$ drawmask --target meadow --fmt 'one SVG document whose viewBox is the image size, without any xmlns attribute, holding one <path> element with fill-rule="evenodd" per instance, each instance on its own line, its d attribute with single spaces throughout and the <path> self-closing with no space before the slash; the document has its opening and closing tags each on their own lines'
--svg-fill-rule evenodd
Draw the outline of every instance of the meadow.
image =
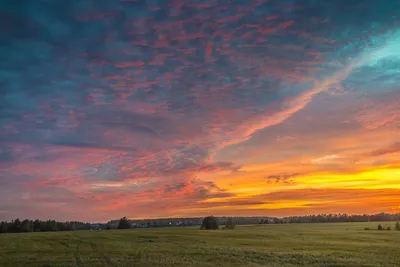
<svg viewBox="0 0 400 267">
<path fill-rule="evenodd" d="M 363 230 L 367 227 L 376 229 L 378 222 L 369 223 L 334 223 L 238 226 L 235 230 L 221 230 L 207 231 L 192 227 L 91 231 L 7 234 L 0 235 L 0 267 L 27 266 L 31 267 L 70 266 L 80 267 L 87 266 L 147 266 L 194 266 L 255 266 L 333 266 L 400 266 L 400 231 Z M 394 227 L 394 223 L 386 222 L 382 225 Z"/>
</svg>

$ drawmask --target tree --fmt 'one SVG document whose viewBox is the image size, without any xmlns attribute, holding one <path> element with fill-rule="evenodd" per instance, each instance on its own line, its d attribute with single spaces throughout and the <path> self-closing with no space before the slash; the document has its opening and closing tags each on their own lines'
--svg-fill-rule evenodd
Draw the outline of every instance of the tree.
<svg viewBox="0 0 400 267">
<path fill-rule="evenodd" d="M 22 232 L 22 224 L 20 220 L 21 219 L 16 218 L 18 219 L 15 219 L 15 220 L 11 222 L 11 231 L 9 232 L 17 233 Z"/>
<path fill-rule="evenodd" d="M 131 227 L 129 220 L 125 217 L 121 218 L 120 220 L 117 228 L 120 229 L 130 229 Z"/>
<path fill-rule="evenodd" d="M 25 219 L 21 221 L 20 219 L 16 219 L 10 222 L 3 221 L 5 222 L 0 222 L 0 233 L 9 233 L 32 232 L 36 232 L 59 231 L 67 231 L 76 230 L 75 224 L 82 226 L 79 230 L 85 230 L 89 229 L 90 224 L 81 222 L 58 222 L 54 220 L 40 221 L 42 220 L 31 220 Z"/>
<path fill-rule="evenodd" d="M 234 229 L 235 227 L 234 222 L 233 224 L 233 220 L 232 218 L 228 218 L 228 220 L 227 220 L 225 228 L 228 229 Z"/>
<path fill-rule="evenodd" d="M 382 225 L 380 223 L 378 226 L 378 230 L 383 230 L 384 229 Z"/>
<path fill-rule="evenodd" d="M 395 227 L 396 230 L 400 231 L 400 221 L 397 221 Z"/>
<path fill-rule="evenodd" d="M 0 224 L 0 233 L 7 233 L 8 229 L 8 223 L 4 221 L 3 220 Z"/>
<path fill-rule="evenodd" d="M 39 232 L 41 231 L 41 227 L 39 226 L 41 226 L 41 222 L 37 219 L 34 221 L 33 222 L 33 231 L 35 232 Z"/>
<path fill-rule="evenodd" d="M 33 230 L 33 225 L 32 221 L 26 219 L 21 222 L 21 231 L 24 232 L 32 232 Z"/>
<path fill-rule="evenodd" d="M 201 229 L 208 230 L 214 230 L 219 229 L 219 224 L 218 219 L 213 216 L 207 216 L 209 217 L 205 217 L 202 222 Z"/>
</svg>

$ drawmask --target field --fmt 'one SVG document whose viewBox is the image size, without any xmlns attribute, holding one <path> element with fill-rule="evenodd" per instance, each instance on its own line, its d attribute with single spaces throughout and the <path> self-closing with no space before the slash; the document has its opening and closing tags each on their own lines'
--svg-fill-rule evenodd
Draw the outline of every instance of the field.
<svg viewBox="0 0 400 267">
<path fill-rule="evenodd" d="M 0 267 L 37 266 L 45 267 L 56 266 L 161 266 L 205 266 L 325 266 L 400 266 L 400 231 L 390 231 L 364 230 L 365 227 L 376 228 L 378 223 L 365 223 L 307 224 L 241 226 L 234 230 L 203 231 L 193 227 L 125 230 L 63 232 L 50 233 L 0 234 Z M 393 228 L 394 223 L 381 223 Z"/>
</svg>

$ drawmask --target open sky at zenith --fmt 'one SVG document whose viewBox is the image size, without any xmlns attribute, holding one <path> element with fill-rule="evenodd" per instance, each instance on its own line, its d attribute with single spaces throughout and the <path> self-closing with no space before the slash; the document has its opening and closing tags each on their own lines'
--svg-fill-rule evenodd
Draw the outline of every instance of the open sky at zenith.
<svg viewBox="0 0 400 267">
<path fill-rule="evenodd" d="M 0 219 L 35 218 L 66 220 L 106 221 L 124 216 L 132 218 L 219 215 L 247 216 L 252 215 L 281 216 L 338 212 L 355 213 L 400 212 L 400 0 L 394 0 L 250 0 L 2 0 L 0 8 Z"/>
</svg>

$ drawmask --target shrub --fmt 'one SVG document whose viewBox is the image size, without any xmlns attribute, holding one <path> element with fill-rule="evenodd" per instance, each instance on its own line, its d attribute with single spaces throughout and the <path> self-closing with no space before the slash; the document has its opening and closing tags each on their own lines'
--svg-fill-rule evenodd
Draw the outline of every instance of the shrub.
<svg viewBox="0 0 400 267">
<path fill-rule="evenodd" d="M 384 229 L 382 225 L 380 223 L 378 226 L 378 230 L 383 230 Z"/>
<path fill-rule="evenodd" d="M 395 227 L 396 230 L 400 231 L 400 221 L 397 221 Z"/>
<path fill-rule="evenodd" d="M 386 228 L 386 230 L 390 231 L 391 229 L 390 225 L 389 227 Z"/>
<path fill-rule="evenodd" d="M 370 228 L 364 228 L 364 230 L 370 230 Z"/>
<path fill-rule="evenodd" d="M 218 219 L 213 216 L 207 216 L 209 217 L 205 217 L 202 222 L 201 229 L 208 230 L 214 230 L 219 229 L 219 224 Z"/>
</svg>

